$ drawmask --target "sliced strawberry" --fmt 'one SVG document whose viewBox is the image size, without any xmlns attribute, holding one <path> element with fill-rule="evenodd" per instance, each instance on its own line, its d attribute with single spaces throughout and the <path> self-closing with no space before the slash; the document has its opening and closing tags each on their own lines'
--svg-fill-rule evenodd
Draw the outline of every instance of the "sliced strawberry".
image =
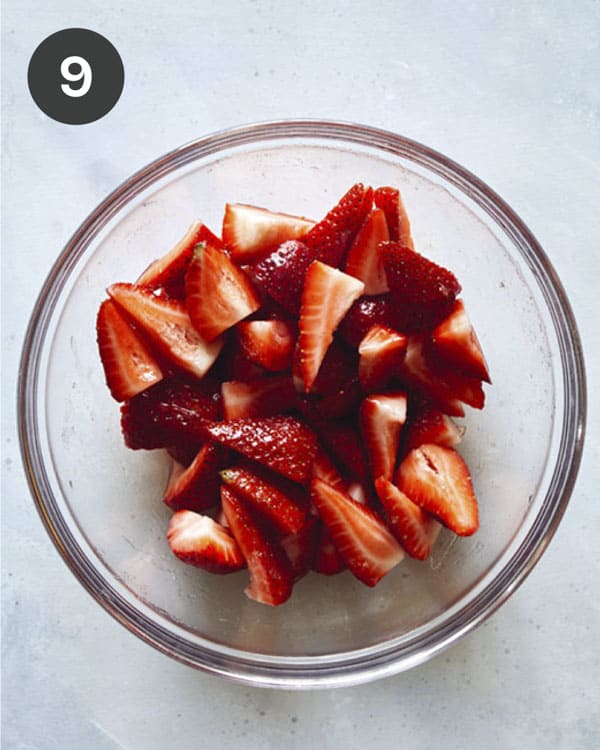
<svg viewBox="0 0 600 750">
<path fill-rule="evenodd" d="M 205 442 L 205 438 L 199 438 L 198 440 L 190 440 L 186 439 L 185 442 L 166 447 L 166 450 L 173 460 L 185 468 L 189 467 L 198 454 Z"/>
<path fill-rule="evenodd" d="M 296 394 L 292 379 L 287 375 L 267 377 L 246 382 L 240 381 L 229 381 L 223 382 L 221 388 L 224 419 L 229 420 L 248 418 L 273 416 L 292 410 L 296 404 Z"/>
<path fill-rule="evenodd" d="M 321 479 L 331 486 L 343 489 L 344 483 L 342 478 L 337 469 L 323 448 L 319 448 L 313 464 L 312 473 L 312 477 Z"/>
<path fill-rule="evenodd" d="M 407 399 L 404 391 L 394 393 L 371 395 L 362 402 L 360 409 L 361 430 L 368 454 L 373 478 L 383 477 L 392 480 L 399 448 L 401 430 L 406 420 Z"/>
<path fill-rule="evenodd" d="M 210 341 L 232 326 L 255 311 L 260 307 L 260 300 L 248 276 L 232 262 L 227 254 L 216 246 L 205 242 L 197 245 L 186 274 L 186 305 L 193 324 L 202 337 Z"/>
<path fill-rule="evenodd" d="M 303 423 L 291 417 L 280 416 L 254 419 L 241 419 L 214 424 L 207 428 L 207 433 L 219 442 L 297 482 L 303 483 L 310 477 L 317 447 L 315 434 Z"/>
<path fill-rule="evenodd" d="M 264 208 L 243 204 L 226 204 L 222 232 L 223 240 L 230 252 L 233 260 L 241 264 L 251 264 L 271 250 L 286 241 L 298 239 L 307 233 L 313 227 L 314 222 L 306 218 L 280 213 L 275 213 Z"/>
<path fill-rule="evenodd" d="M 369 495 L 364 486 L 357 482 L 351 482 L 345 490 L 350 497 L 362 505 L 369 505 Z"/>
<path fill-rule="evenodd" d="M 362 282 L 319 261 L 314 261 L 308 269 L 303 290 L 299 324 L 300 370 L 306 393 L 311 389 L 327 350 L 333 339 L 333 333 L 352 304 L 362 293 L 364 286 Z"/>
<path fill-rule="evenodd" d="M 287 369 L 291 366 L 296 338 L 294 329 L 290 324 L 282 320 L 271 319 L 267 320 L 244 321 L 239 323 L 236 328 L 239 343 L 241 349 L 249 360 L 271 371 L 277 372 Z"/>
<path fill-rule="evenodd" d="M 97 341 L 107 385 L 113 398 L 118 401 L 124 401 L 141 392 L 160 380 L 163 376 L 160 366 L 144 342 L 121 313 L 113 301 L 105 300 L 100 307 L 97 318 Z"/>
<path fill-rule="evenodd" d="M 343 259 L 358 230 L 371 210 L 373 193 L 372 189 L 359 183 L 350 188 L 339 201 L 320 222 L 315 225 L 303 238 L 303 242 L 310 248 L 316 251 L 318 259 L 331 266 L 337 268 Z"/>
<path fill-rule="evenodd" d="M 339 328 L 340 335 L 346 343 L 357 348 L 373 325 L 381 325 L 393 329 L 395 325 L 394 304 L 390 294 L 374 296 L 361 296 L 352 306 L 342 321 Z"/>
<path fill-rule="evenodd" d="M 345 345 L 335 337 L 325 355 L 311 389 L 311 393 L 323 396 L 333 394 L 339 390 L 340 386 L 356 377 L 358 365 L 357 352 Z M 300 358 L 301 354 L 299 345 L 296 351 L 294 364 L 299 371 Z"/>
<path fill-rule="evenodd" d="M 347 569 L 346 563 L 335 546 L 333 539 L 326 525 L 319 519 L 317 522 L 317 539 L 315 552 L 312 564 L 312 569 L 317 572 L 324 575 L 334 575 L 342 572 Z"/>
<path fill-rule="evenodd" d="M 260 515 L 270 522 L 277 531 L 285 535 L 298 533 L 306 521 L 308 502 L 303 502 L 297 488 L 293 486 L 289 488 L 279 482 L 275 483 L 266 481 L 263 477 L 243 467 L 233 467 L 221 471 L 221 479 L 237 496 L 241 498 Z"/>
<path fill-rule="evenodd" d="M 351 380 L 343 384 L 335 391 L 319 399 L 315 404 L 321 418 L 330 419 L 337 419 L 354 414 L 363 396 L 363 393 L 358 378 L 352 378 Z"/>
<path fill-rule="evenodd" d="M 451 314 L 435 328 L 432 334 L 432 339 L 435 351 L 447 364 L 455 368 L 462 374 L 491 383 L 489 372 L 481 346 L 467 314 L 462 300 L 456 300 Z"/>
<path fill-rule="evenodd" d="M 371 480 L 367 461 L 357 427 L 352 420 L 345 419 L 337 421 L 327 420 L 318 425 L 319 433 L 323 443 L 330 453 L 347 473 L 362 483 L 367 483 Z"/>
<path fill-rule="evenodd" d="M 302 528 L 295 534 L 289 535 L 283 538 L 280 543 L 292 567 L 294 579 L 296 582 L 310 571 L 316 551 L 317 535 L 319 528 L 318 519 L 314 517 L 308 517 Z"/>
<path fill-rule="evenodd" d="M 382 261 L 378 249 L 379 243 L 390 240 L 384 211 L 377 209 L 370 214 L 354 240 L 347 257 L 345 265 L 345 272 L 363 281 L 365 285 L 364 293 L 368 295 L 375 295 L 388 292 L 389 288 Z"/>
<path fill-rule="evenodd" d="M 186 309 L 180 302 L 156 296 L 146 288 L 130 284 L 119 283 L 111 285 L 108 289 L 109 296 L 135 321 L 161 353 L 173 364 L 189 372 L 199 378 L 203 377 L 216 359 L 223 345 L 223 340 L 219 339 L 209 342 L 202 338 L 193 326 Z"/>
<path fill-rule="evenodd" d="M 220 497 L 219 492 L 220 482 L 219 471 L 223 465 L 224 457 L 222 447 L 210 441 L 204 445 L 188 468 L 174 461 L 165 494 L 163 499 L 166 504 L 175 510 L 185 509 L 195 511 L 201 511 L 218 504 Z"/>
<path fill-rule="evenodd" d="M 461 288 L 455 276 L 449 271 L 397 242 L 387 242 L 379 245 L 387 278 L 395 303 L 396 327 L 406 333 L 430 330 L 447 317 L 453 307 L 455 299 Z"/>
<path fill-rule="evenodd" d="M 374 195 L 374 201 L 376 206 L 384 211 L 388 228 L 390 239 L 394 241 L 398 241 L 404 246 L 414 250 L 414 245 L 411 233 L 409 220 L 399 190 L 391 187 L 380 187 L 375 190 Z"/>
<path fill-rule="evenodd" d="M 379 325 L 373 325 L 360 343 L 358 350 L 359 356 L 359 377 L 361 385 L 367 393 L 384 387 L 397 375 L 407 347 L 407 337 L 390 328 Z"/>
<path fill-rule="evenodd" d="M 204 384 L 186 380 L 180 377 L 173 377 L 163 380 L 129 400 L 121 408 L 121 425 L 126 445 L 132 449 L 150 449 L 202 443 L 205 439 L 204 429 L 206 424 L 220 418 L 220 394 L 211 394 Z"/>
<path fill-rule="evenodd" d="M 420 412 L 411 420 L 406 432 L 404 444 L 404 450 L 407 452 L 426 443 L 431 443 L 452 448 L 460 443 L 464 429 L 457 426 L 449 416 L 434 408 L 429 408 Z"/>
<path fill-rule="evenodd" d="M 267 377 L 271 374 L 266 369 L 248 359 L 243 351 L 242 351 L 236 336 L 229 336 L 227 341 L 212 370 L 222 381 L 236 381 L 249 382 Z"/>
<path fill-rule="evenodd" d="M 235 572 L 245 567 L 246 563 L 238 544 L 228 531 L 210 517 L 186 510 L 180 510 L 173 514 L 170 521 L 167 533 L 168 542 L 173 553 L 184 562 L 204 569 L 212 573 L 223 574 Z"/>
<path fill-rule="evenodd" d="M 252 275 L 257 284 L 290 313 L 296 316 L 299 311 L 306 273 L 310 265 L 316 258 L 316 250 L 307 247 L 303 242 L 293 240 L 284 243 L 258 263 L 252 269 Z"/>
<path fill-rule="evenodd" d="M 201 242 L 208 242 L 217 247 L 223 248 L 221 240 L 202 222 L 198 221 L 192 224 L 182 239 L 164 256 L 152 262 L 137 280 L 136 284 L 154 289 L 161 287 L 168 287 L 182 282 L 196 245 Z"/>
<path fill-rule="evenodd" d="M 244 502 L 236 497 L 228 488 L 223 486 L 221 490 L 222 507 L 232 533 L 247 563 L 250 576 L 250 583 L 245 592 L 248 597 L 258 602 L 274 606 L 284 603 L 291 596 L 294 577 L 291 565 L 282 548 L 270 540 L 261 524 L 257 522 Z"/>
<path fill-rule="evenodd" d="M 338 551 L 348 567 L 356 577 L 368 586 L 375 586 L 379 580 L 404 558 L 401 548 L 377 514 L 369 508 L 357 502 L 347 494 L 328 485 L 320 479 L 313 479 L 311 486 L 311 496 L 321 518 L 327 527 Z"/>
<path fill-rule="evenodd" d="M 428 558 L 441 529 L 440 523 L 432 516 L 417 505 L 387 479 L 381 477 L 375 481 L 376 490 L 388 517 L 388 526 L 405 551 L 413 558 L 424 560 Z"/>
<path fill-rule="evenodd" d="M 429 513 L 435 516 L 444 524 L 458 535 L 465 536 L 473 534 L 478 529 L 478 509 L 468 467 L 462 458 L 454 449 L 432 444 L 425 444 L 410 452 L 399 466 L 395 483 L 412 501 Z"/>
</svg>

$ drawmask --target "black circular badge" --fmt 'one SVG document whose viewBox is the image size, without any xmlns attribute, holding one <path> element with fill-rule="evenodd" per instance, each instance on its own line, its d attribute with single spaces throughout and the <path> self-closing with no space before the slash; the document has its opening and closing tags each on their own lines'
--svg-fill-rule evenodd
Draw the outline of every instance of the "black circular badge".
<svg viewBox="0 0 600 750">
<path fill-rule="evenodd" d="M 30 61 L 28 71 L 28 84 L 31 95 L 38 107 L 47 115 L 57 121 L 68 124 L 85 124 L 100 119 L 112 109 L 120 97 L 124 83 L 124 70 L 121 58 L 115 47 L 103 36 L 90 30 L 79 28 L 72 28 L 59 31 L 46 38 L 36 49 Z"/>
</svg>

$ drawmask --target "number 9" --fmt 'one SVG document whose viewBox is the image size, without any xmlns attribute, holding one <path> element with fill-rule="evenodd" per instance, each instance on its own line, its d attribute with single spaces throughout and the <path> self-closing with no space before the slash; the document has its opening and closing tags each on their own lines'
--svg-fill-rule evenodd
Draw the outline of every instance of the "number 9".
<svg viewBox="0 0 600 750">
<path fill-rule="evenodd" d="M 61 84 L 61 88 L 64 94 L 71 97 L 81 97 L 88 93 L 92 83 L 92 70 L 87 60 L 79 56 L 69 56 L 62 61 L 60 68 L 61 75 L 68 81 L 74 82 L 82 80 L 82 85 L 76 89 L 72 88 L 70 84 Z M 76 64 L 80 67 L 80 71 L 76 73 L 72 73 L 68 70 L 72 64 Z"/>
</svg>

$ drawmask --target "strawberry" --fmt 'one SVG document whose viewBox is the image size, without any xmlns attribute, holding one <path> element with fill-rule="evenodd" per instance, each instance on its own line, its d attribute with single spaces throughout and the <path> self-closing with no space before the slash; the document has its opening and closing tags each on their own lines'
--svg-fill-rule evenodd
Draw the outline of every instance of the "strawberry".
<svg viewBox="0 0 600 750">
<path fill-rule="evenodd" d="M 171 518 L 168 528 L 167 537 L 170 548 L 177 557 L 184 562 L 204 569 L 212 573 L 223 574 L 235 572 L 245 567 L 246 563 L 239 547 L 235 540 L 228 531 L 210 517 L 186 510 L 178 510 Z"/>
<path fill-rule="evenodd" d="M 307 392 L 311 389 L 327 350 L 333 339 L 333 333 L 352 304 L 362 293 L 364 286 L 362 282 L 319 261 L 314 261 L 307 271 L 301 305 L 299 325 L 300 372 Z"/>
<path fill-rule="evenodd" d="M 396 303 L 396 327 L 406 333 L 430 330 L 443 320 L 452 310 L 455 299 L 461 288 L 455 276 L 449 271 L 397 242 L 386 242 L 379 245 L 388 282 Z"/>
<path fill-rule="evenodd" d="M 222 447 L 208 440 L 187 469 L 174 460 L 165 495 L 163 499 L 166 504 L 175 510 L 184 509 L 195 511 L 201 511 L 216 505 L 219 501 L 219 471 L 222 467 L 224 459 Z"/>
<path fill-rule="evenodd" d="M 237 497 L 224 485 L 221 489 L 222 507 L 232 534 L 240 548 L 247 564 L 250 576 L 250 583 L 245 592 L 248 597 L 260 603 L 276 606 L 285 602 L 291 596 L 294 576 L 291 565 L 282 548 L 271 541 L 262 526 L 253 516 L 244 502 Z"/>
<path fill-rule="evenodd" d="M 334 338 L 325 355 L 311 389 L 311 393 L 323 396 L 336 393 L 341 385 L 351 380 L 356 376 L 358 366 L 357 353 L 336 338 Z M 300 360 L 300 348 L 298 345 L 294 364 L 299 366 Z"/>
<path fill-rule="evenodd" d="M 362 402 L 360 409 L 361 432 L 367 449 L 373 479 L 382 476 L 387 479 L 392 479 L 397 457 L 400 439 L 400 433 L 406 419 L 406 411 L 407 401 L 405 392 L 397 392 L 384 394 L 371 395 Z"/>
<path fill-rule="evenodd" d="M 407 347 L 407 337 L 389 328 L 379 325 L 373 325 L 360 343 L 358 348 L 359 358 L 359 379 L 364 391 L 368 392 L 379 389 L 387 385 L 397 375 Z"/>
<path fill-rule="evenodd" d="M 373 190 L 359 183 L 350 188 L 339 201 L 320 222 L 315 225 L 303 238 L 303 242 L 317 253 L 317 259 L 333 267 L 338 268 L 358 230 L 371 210 Z"/>
<path fill-rule="evenodd" d="M 389 288 L 382 261 L 377 246 L 382 242 L 389 240 L 389 235 L 385 215 L 382 210 L 376 209 L 368 216 L 366 221 L 358 233 L 349 251 L 345 265 L 345 272 L 363 281 L 365 285 L 365 295 L 375 295 L 388 292 Z"/>
<path fill-rule="evenodd" d="M 163 374 L 159 365 L 145 343 L 125 319 L 113 301 L 105 300 L 100 307 L 97 318 L 97 340 L 107 385 L 115 401 L 124 401 L 134 396 L 161 380 Z"/>
<path fill-rule="evenodd" d="M 347 344 L 357 348 L 373 325 L 381 325 L 393 329 L 395 326 L 394 305 L 390 294 L 372 296 L 362 296 L 354 303 L 345 316 L 339 328 L 340 335 Z"/>
<path fill-rule="evenodd" d="M 356 577 L 368 586 L 375 586 L 379 580 L 404 558 L 401 548 L 378 515 L 369 508 L 357 502 L 347 494 L 326 484 L 323 480 L 316 478 L 311 482 L 311 496 L 321 518 L 327 527 L 339 553 L 350 570 Z"/>
<path fill-rule="evenodd" d="M 223 382 L 221 386 L 224 419 L 230 420 L 259 417 L 267 417 L 289 411 L 294 408 L 296 395 L 292 379 L 287 375 L 255 379 L 249 382 L 237 381 L 231 381 Z"/>
<path fill-rule="evenodd" d="M 303 242 L 293 240 L 284 243 L 254 266 L 252 270 L 252 275 L 257 284 L 290 313 L 296 315 L 299 311 L 306 273 L 310 265 L 316 258 L 316 250 L 307 247 Z"/>
<path fill-rule="evenodd" d="M 321 479 L 331 486 L 344 489 L 344 482 L 338 471 L 326 452 L 320 447 L 314 461 L 312 471 L 312 477 Z"/>
<path fill-rule="evenodd" d="M 222 351 L 211 372 L 216 373 L 219 378 L 224 381 L 234 380 L 237 381 L 253 381 L 268 377 L 271 374 L 264 368 L 248 359 L 243 351 L 242 351 L 236 336 L 230 335 Z"/>
<path fill-rule="evenodd" d="M 286 241 L 298 239 L 307 233 L 315 223 L 305 218 L 281 213 L 272 212 L 264 208 L 242 204 L 226 204 L 222 230 L 223 241 L 229 250 L 234 261 L 241 264 L 251 264 L 271 250 Z"/>
<path fill-rule="evenodd" d="M 457 426 L 449 416 L 434 408 L 429 408 L 420 412 L 411 420 L 406 432 L 403 451 L 407 452 L 426 443 L 432 443 L 452 448 L 460 443 L 464 429 Z"/>
<path fill-rule="evenodd" d="M 143 331 L 165 358 L 175 365 L 185 370 L 198 378 L 202 378 L 216 359 L 223 345 L 223 340 L 219 339 L 209 342 L 202 338 L 194 327 L 186 310 L 182 303 L 157 296 L 145 288 L 130 284 L 119 283 L 111 285 L 107 290 L 110 296 L 115 302 Z"/>
<path fill-rule="evenodd" d="M 121 425 L 126 445 L 132 449 L 150 449 L 201 443 L 205 440 L 204 428 L 206 424 L 220 418 L 220 398 L 218 394 L 213 394 L 202 384 L 186 380 L 180 377 L 174 377 L 163 380 L 129 400 L 121 408 Z"/>
<path fill-rule="evenodd" d="M 212 424 L 206 430 L 214 439 L 244 455 L 299 483 L 303 483 L 310 477 L 317 447 L 315 434 L 303 423 L 289 416 L 281 416 L 251 419 L 241 419 Z"/>
<path fill-rule="evenodd" d="M 298 580 L 308 573 L 311 568 L 315 554 L 317 539 L 317 535 L 319 528 L 318 520 L 314 517 L 309 517 L 303 526 L 296 534 L 292 534 L 282 538 L 280 543 L 292 567 L 294 581 Z"/>
<path fill-rule="evenodd" d="M 311 569 L 323 575 L 334 575 L 342 572 L 347 569 L 346 563 L 338 551 L 333 541 L 333 539 L 326 525 L 321 521 L 317 519 L 317 536 L 316 547 Z"/>
<path fill-rule="evenodd" d="M 241 350 L 249 360 L 271 371 L 278 372 L 291 367 L 295 342 L 295 331 L 290 324 L 282 320 L 265 320 L 243 321 L 236 326 L 237 336 Z"/>
<path fill-rule="evenodd" d="M 441 322 L 434 330 L 432 334 L 432 339 L 435 351 L 446 363 L 455 368 L 462 374 L 491 383 L 487 364 L 480 343 L 468 317 L 462 300 L 456 300 L 450 315 Z"/>
<path fill-rule="evenodd" d="M 425 444 L 409 452 L 399 467 L 395 482 L 399 489 L 424 510 L 435 516 L 445 525 L 458 535 L 467 536 L 472 534 L 478 529 L 478 509 L 468 468 L 461 456 L 453 449 L 433 444 Z"/>
<path fill-rule="evenodd" d="M 186 290 L 186 305 L 193 324 L 202 337 L 211 341 L 238 322 L 252 313 L 260 307 L 260 300 L 247 275 L 231 261 L 228 255 L 216 246 L 205 242 L 197 245 L 187 271 L 185 280 Z"/>
<path fill-rule="evenodd" d="M 192 224 L 182 239 L 164 256 L 152 262 L 136 281 L 137 285 L 146 286 L 153 290 L 162 287 L 173 288 L 173 284 L 178 284 L 182 282 L 196 245 L 201 242 L 207 242 L 219 248 L 223 248 L 221 240 L 213 234 L 209 228 L 201 222 L 198 221 Z"/>
<path fill-rule="evenodd" d="M 363 395 L 361 387 L 357 378 L 353 378 L 347 382 L 344 383 L 333 392 L 319 399 L 315 405 L 321 418 L 330 419 L 336 419 L 350 415 L 356 412 L 356 408 L 360 402 Z"/>
<path fill-rule="evenodd" d="M 378 208 L 382 209 L 385 215 L 389 233 L 389 240 L 398 241 L 405 247 L 414 250 L 414 244 L 411 236 L 410 223 L 399 190 L 391 187 L 378 187 L 374 193 L 374 200 L 375 204 Z"/>
<path fill-rule="evenodd" d="M 175 462 L 179 464 L 185 468 L 189 467 L 198 454 L 205 442 L 205 438 L 200 438 L 195 440 L 187 440 L 184 442 L 173 445 L 166 448 L 167 452 Z"/>
<path fill-rule="evenodd" d="M 375 482 L 376 490 L 387 515 L 388 527 L 407 553 L 413 558 L 424 560 L 428 558 L 441 529 L 440 523 L 432 516 L 417 505 L 387 479 L 380 477 Z"/>
<path fill-rule="evenodd" d="M 290 487 L 276 479 L 276 483 L 267 481 L 258 474 L 243 467 L 233 467 L 221 471 L 221 478 L 225 485 L 272 525 L 281 534 L 297 534 L 305 523 L 308 503 L 304 502 L 296 487 Z"/>
<path fill-rule="evenodd" d="M 348 419 L 336 421 L 327 420 L 318 424 L 319 433 L 324 445 L 347 473 L 362 483 L 368 483 L 370 478 L 367 460 L 363 448 L 357 429 L 353 422 Z"/>
</svg>

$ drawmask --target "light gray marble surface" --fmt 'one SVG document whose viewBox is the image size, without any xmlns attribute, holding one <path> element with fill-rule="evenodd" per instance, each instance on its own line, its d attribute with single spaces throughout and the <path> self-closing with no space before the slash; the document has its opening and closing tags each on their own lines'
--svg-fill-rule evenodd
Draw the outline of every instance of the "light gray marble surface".
<svg viewBox="0 0 600 750">
<path fill-rule="evenodd" d="M 3 7 L 3 178 L 2 417 L 3 747 L 22 750 L 104 750 L 110 748 L 338 748 L 459 748 L 590 749 L 600 747 L 599 617 L 600 483 L 600 338 L 598 333 L 600 256 L 600 3 L 594 0 L 509 2 L 351 0 L 179 2 L 97 3 L 63 0 L 42 6 L 32 0 L 5 0 Z M 42 528 L 24 480 L 15 431 L 15 383 L 21 343 L 35 296 L 58 252 L 83 217 L 118 183 L 157 155 L 200 135 L 235 124 L 284 117 L 321 117 L 361 122 L 397 131 L 440 150 L 475 172 L 508 200 L 536 234 L 558 270 L 572 302 L 584 341 L 591 398 L 587 447 L 576 491 L 554 541 L 526 583 L 495 616 L 449 651 L 424 666 L 385 681 L 337 691 L 297 693 L 252 689 L 210 677 L 175 663 L 137 640 L 99 608 L 68 572 Z M 122 98 L 110 115 L 92 125 L 71 127 L 48 120 L 32 103 L 26 85 L 26 66 L 36 45 L 51 32 L 80 25 L 105 34 L 120 49 L 127 79 Z"/>
</svg>

